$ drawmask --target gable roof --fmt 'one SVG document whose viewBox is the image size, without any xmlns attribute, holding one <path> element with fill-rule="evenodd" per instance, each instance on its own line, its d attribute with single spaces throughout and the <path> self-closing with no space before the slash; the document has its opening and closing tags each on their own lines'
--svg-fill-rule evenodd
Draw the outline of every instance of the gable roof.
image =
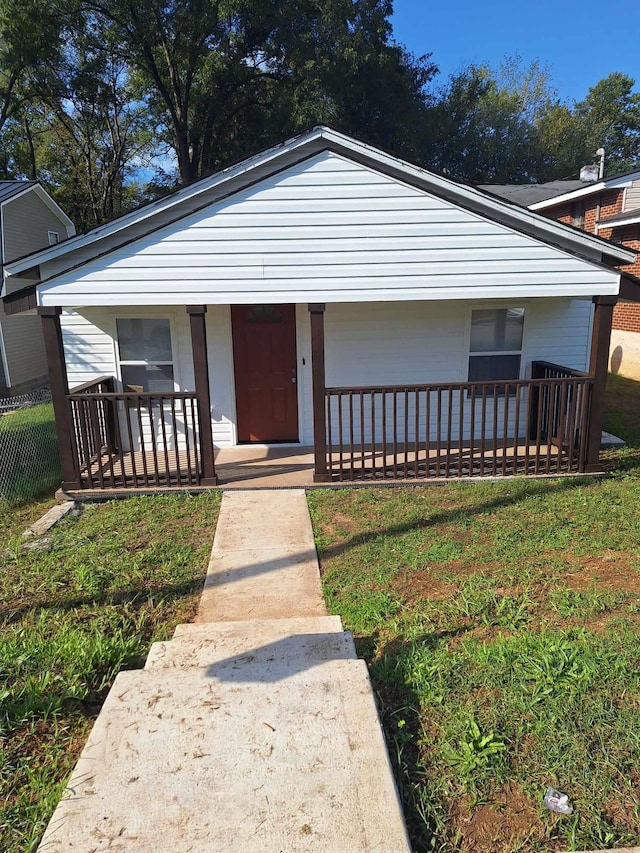
<svg viewBox="0 0 640 853">
<path fill-rule="evenodd" d="M 613 266 L 633 262 L 635 254 L 600 238 L 561 224 L 476 188 L 459 183 L 410 164 L 326 127 L 321 126 L 308 131 L 141 208 L 83 234 L 8 264 L 4 269 L 10 277 L 34 271 L 40 283 L 53 282 L 59 277 L 130 244 L 207 207 L 228 198 L 323 152 L 331 152 L 456 205 L 461 208 L 587 261 L 605 266 Z M 21 291 L 16 291 L 4 300 L 19 299 Z M 46 270 L 48 264 L 53 273 L 47 275 Z"/>
<path fill-rule="evenodd" d="M 480 185 L 480 189 L 524 207 L 580 189 L 585 187 L 585 182 L 578 180 L 558 180 L 545 183 L 535 184 Z"/>
</svg>

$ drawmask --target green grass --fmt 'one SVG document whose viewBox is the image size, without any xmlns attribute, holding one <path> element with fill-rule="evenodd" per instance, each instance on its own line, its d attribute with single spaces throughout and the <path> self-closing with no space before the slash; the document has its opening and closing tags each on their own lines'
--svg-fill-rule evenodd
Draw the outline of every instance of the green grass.
<svg viewBox="0 0 640 853">
<path fill-rule="evenodd" d="M 0 416 L 0 508 L 34 498 L 46 492 L 51 492 L 59 485 L 61 477 L 53 408 L 52 403 L 46 403 L 5 414 Z"/>
<path fill-rule="evenodd" d="M 144 498 L 86 506 L 79 517 L 65 519 L 54 531 L 50 545 L 42 552 L 22 550 L 19 532 L 48 505 L 24 506 L 3 516 L 5 540 L 0 576 L 0 849 L 12 853 L 34 850 L 114 677 L 121 669 L 142 667 L 151 641 L 170 638 L 177 623 L 192 619 L 202 586 L 219 506 L 219 492 L 208 492 L 195 497 L 183 496 Z"/>
<path fill-rule="evenodd" d="M 309 499 L 328 605 L 355 634 L 359 652 L 368 661 L 415 851 L 545 851 L 632 846 L 640 836 L 640 727 L 640 609 L 637 602 L 640 589 L 640 384 L 614 376 L 610 385 L 605 427 L 629 441 L 628 448 L 606 454 L 611 475 L 605 479 L 525 480 L 407 489 L 368 489 L 310 493 Z M 543 808 L 542 798 L 548 785 L 567 792 L 576 811 L 569 817 L 555 815 Z"/>
</svg>

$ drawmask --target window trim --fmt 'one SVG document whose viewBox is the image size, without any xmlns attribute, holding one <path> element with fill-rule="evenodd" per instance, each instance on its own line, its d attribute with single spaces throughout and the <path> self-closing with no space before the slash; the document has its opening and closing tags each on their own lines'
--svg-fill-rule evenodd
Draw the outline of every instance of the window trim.
<svg viewBox="0 0 640 853">
<path fill-rule="evenodd" d="M 520 381 L 525 378 L 525 356 L 527 337 L 527 317 L 529 313 L 530 305 L 521 301 L 515 302 L 504 302 L 497 305 L 491 302 L 476 303 L 468 306 L 467 311 L 465 348 L 463 354 L 463 370 L 464 382 L 470 382 L 469 375 L 469 359 L 474 356 L 509 355 L 520 355 L 519 377 L 509 380 L 494 380 L 494 382 Z M 524 317 L 522 333 L 522 342 L 520 350 L 471 352 L 471 338 L 472 316 L 474 311 L 485 310 L 510 310 L 520 310 L 524 312 Z"/>
<path fill-rule="evenodd" d="M 181 388 L 179 373 L 179 363 L 177 345 L 177 336 L 175 330 L 175 317 L 170 314 L 161 314 L 145 315 L 138 311 L 133 310 L 126 313 L 119 312 L 113 319 L 113 338 L 117 378 L 123 392 L 125 387 L 122 377 L 122 366 L 144 366 L 149 364 L 168 365 L 173 366 L 173 389 L 164 393 L 178 392 Z M 119 320 L 147 320 L 151 321 L 162 320 L 167 320 L 169 324 L 170 339 L 173 361 L 158 361 L 150 362 L 142 360 L 120 360 L 120 350 L 117 324 Z M 146 391 L 142 393 L 154 393 Z"/>
</svg>

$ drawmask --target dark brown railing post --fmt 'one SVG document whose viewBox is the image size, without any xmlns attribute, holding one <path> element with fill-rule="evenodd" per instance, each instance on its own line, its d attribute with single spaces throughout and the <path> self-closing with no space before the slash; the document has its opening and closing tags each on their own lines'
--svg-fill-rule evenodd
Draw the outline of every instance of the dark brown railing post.
<svg viewBox="0 0 640 853">
<path fill-rule="evenodd" d="M 538 423 L 538 407 L 540 391 L 539 386 L 535 385 L 529 387 L 528 400 L 528 438 L 532 440 L 536 438 Z M 534 361 L 532 364 L 532 380 L 543 378 L 544 371 L 539 363 Z"/>
<path fill-rule="evenodd" d="M 52 306 L 41 307 L 37 308 L 41 319 L 46 354 L 61 466 L 63 489 L 80 489 L 79 474 L 75 455 L 69 404 L 67 397 L 69 392 L 60 321 L 61 308 Z"/>
<path fill-rule="evenodd" d="M 121 450 L 118 436 L 119 432 L 118 415 L 118 406 L 116 400 L 108 400 L 105 404 L 104 414 L 106 443 L 109 450 L 111 451 L 116 449 Z M 115 393 L 115 383 L 113 377 L 108 377 L 103 383 L 105 393 Z"/>
<path fill-rule="evenodd" d="M 207 305 L 185 306 L 190 318 L 191 335 L 194 367 L 195 389 L 198 402 L 198 416 L 201 447 L 202 476 L 200 484 L 204 486 L 216 486 L 218 482 L 215 470 L 213 437 L 212 433 L 211 410 L 205 316 Z"/>
<path fill-rule="evenodd" d="M 324 303 L 308 304 L 310 317 L 313 400 L 314 445 L 314 482 L 328 482 L 326 428 L 325 403 L 325 384 L 324 314 L 325 308 Z"/>
<path fill-rule="evenodd" d="M 591 472 L 600 470 L 599 459 L 602 432 L 604 403 L 608 366 L 613 310 L 618 298 L 614 296 L 600 296 L 593 299 L 595 307 L 591 346 L 590 366 L 589 372 L 593 378 L 593 383 L 590 406 L 586 461 L 586 471 Z"/>
</svg>

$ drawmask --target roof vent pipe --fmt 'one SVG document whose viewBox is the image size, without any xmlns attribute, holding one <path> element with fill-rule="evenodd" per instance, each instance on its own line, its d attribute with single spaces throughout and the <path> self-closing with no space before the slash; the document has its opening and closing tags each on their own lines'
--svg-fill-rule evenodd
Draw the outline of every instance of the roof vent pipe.
<svg viewBox="0 0 640 853">
<path fill-rule="evenodd" d="M 605 148 L 601 147 L 595 152 L 599 159 L 598 179 L 602 180 L 604 176 L 605 154 Z"/>
</svg>

